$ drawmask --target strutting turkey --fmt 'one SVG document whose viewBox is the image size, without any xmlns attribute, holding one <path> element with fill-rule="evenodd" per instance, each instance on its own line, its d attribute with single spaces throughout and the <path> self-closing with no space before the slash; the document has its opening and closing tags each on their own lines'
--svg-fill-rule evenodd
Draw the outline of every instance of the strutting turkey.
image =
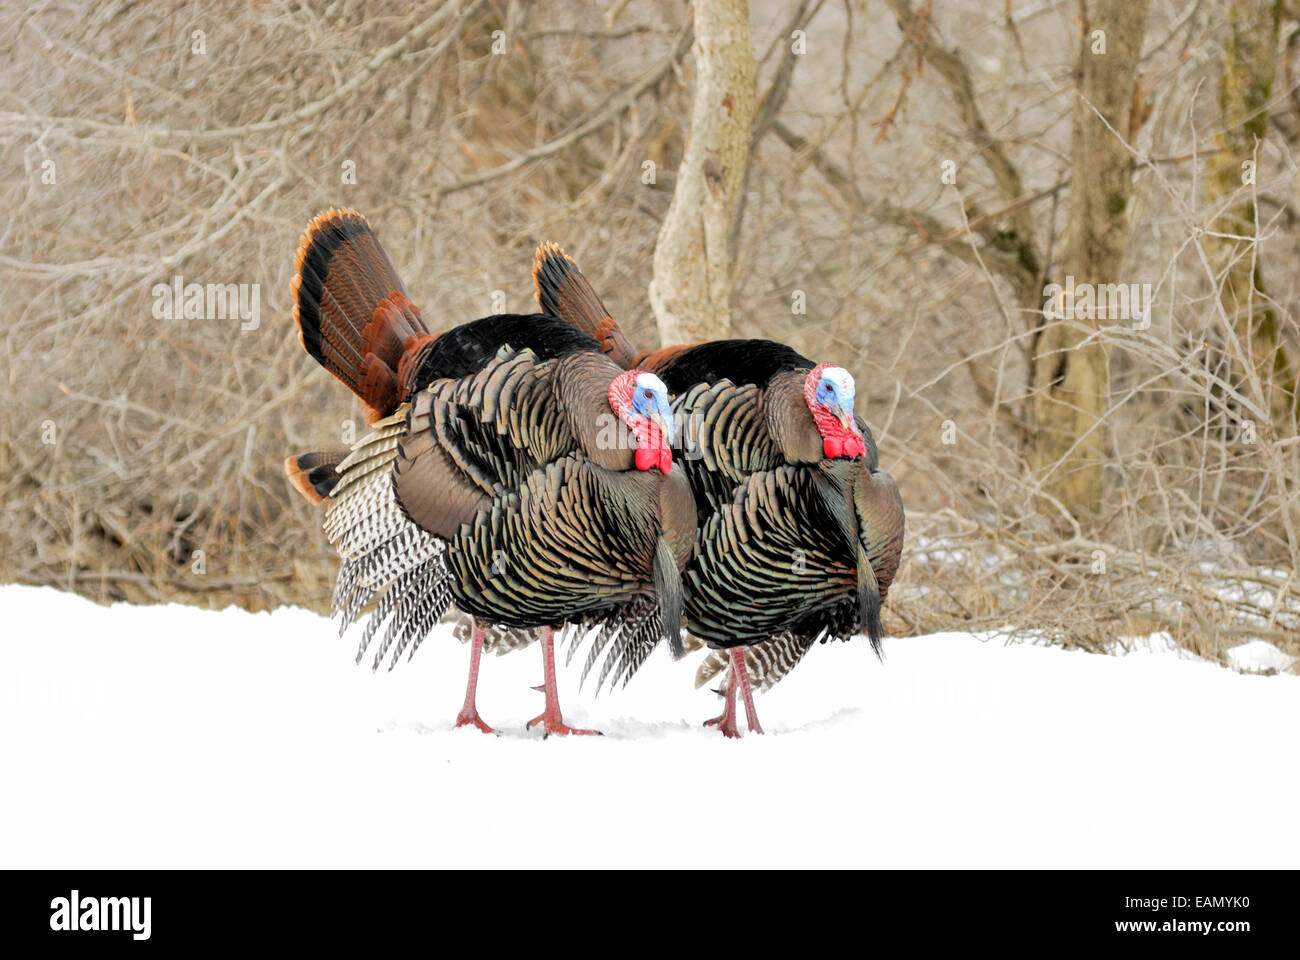
<svg viewBox="0 0 1300 960">
<path fill-rule="evenodd" d="M 762 667 L 764 687 L 790 672 L 814 642 L 866 633 L 878 657 L 881 652 L 881 605 L 899 565 L 904 533 L 904 510 L 896 484 L 879 466 L 874 439 L 864 420 L 853 415 L 855 381 L 844 368 L 816 363 L 784 345 L 768 340 L 724 340 L 637 353 L 572 260 L 556 244 L 543 244 L 537 252 L 533 274 L 538 302 L 544 313 L 561 316 L 595 339 L 620 366 L 653 371 L 666 384 L 682 434 L 683 463 L 696 500 L 700 520 L 695 553 L 683 576 L 687 628 L 715 651 L 701 668 L 698 683 L 716 674 L 724 657 L 728 667 L 724 713 L 713 721 L 727 736 L 738 736 L 735 696 L 743 695 L 750 730 L 762 733 L 754 707 L 747 659 Z"/>
<path fill-rule="evenodd" d="M 304 349 L 364 402 L 371 431 L 349 451 L 291 456 L 285 466 L 292 485 L 311 500 L 326 503 L 325 530 L 342 559 L 333 604 L 345 627 L 371 602 L 375 605 L 361 638 L 358 661 L 386 621 L 374 666 L 392 649 L 391 667 L 409 645 L 411 655 L 450 605 L 473 616 L 471 663 L 464 707 L 456 723 L 491 730 L 476 713 L 475 692 L 486 627 L 516 645 L 535 627 L 543 641 L 546 707 L 538 718 L 546 734 L 583 733 L 564 724 L 556 690 L 553 627 L 602 625 L 603 636 L 642 635 L 633 650 L 664 637 L 680 656 L 681 572 L 693 547 L 696 519 L 689 483 L 671 456 L 672 415 L 663 386 L 652 374 L 625 371 L 602 354 L 597 343 L 561 320 L 544 316 L 494 315 L 435 334 L 428 330 L 375 235 L 359 212 L 332 209 L 312 220 L 300 242 L 293 285 L 294 315 Z"/>
</svg>

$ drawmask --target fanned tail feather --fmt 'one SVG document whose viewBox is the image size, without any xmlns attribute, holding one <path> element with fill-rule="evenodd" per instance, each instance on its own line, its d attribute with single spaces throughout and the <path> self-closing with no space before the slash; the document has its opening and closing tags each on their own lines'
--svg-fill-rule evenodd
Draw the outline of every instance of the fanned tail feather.
<svg viewBox="0 0 1300 960">
<path fill-rule="evenodd" d="M 629 369 L 635 365 L 637 352 L 620 327 L 614 320 L 574 261 L 554 242 L 540 244 L 536 252 L 533 274 L 537 301 L 542 312 L 566 321 L 597 341 L 603 352 L 622 368 Z"/>
<path fill-rule="evenodd" d="M 414 305 L 407 299 L 405 289 L 393 265 L 364 217 L 356 211 L 331 209 L 315 217 L 305 230 L 295 260 L 295 273 L 292 285 L 293 314 L 303 349 L 368 405 L 367 419 L 372 422 L 392 412 L 403 401 L 415 373 L 413 361 L 434 340 Z"/>
</svg>

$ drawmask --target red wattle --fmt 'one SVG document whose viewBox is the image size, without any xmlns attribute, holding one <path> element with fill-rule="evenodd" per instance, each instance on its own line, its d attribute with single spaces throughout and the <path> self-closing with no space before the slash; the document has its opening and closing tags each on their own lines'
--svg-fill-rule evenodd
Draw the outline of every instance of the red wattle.
<svg viewBox="0 0 1300 960">
<path fill-rule="evenodd" d="M 666 475 L 671 472 L 672 464 L 672 457 L 670 449 L 666 447 L 660 447 L 658 465 L 661 471 Z"/>
<path fill-rule="evenodd" d="M 659 464 L 659 451 L 647 445 L 638 445 L 635 450 L 635 464 L 638 470 L 647 470 Z"/>
<path fill-rule="evenodd" d="M 858 432 L 856 425 L 847 427 L 821 403 L 816 398 L 816 390 L 821 374 L 830 365 L 822 364 L 816 367 L 806 376 L 804 384 L 804 396 L 817 428 L 823 439 L 823 448 L 824 456 L 830 459 L 846 456 L 853 458 L 865 456 L 865 440 Z"/>
</svg>

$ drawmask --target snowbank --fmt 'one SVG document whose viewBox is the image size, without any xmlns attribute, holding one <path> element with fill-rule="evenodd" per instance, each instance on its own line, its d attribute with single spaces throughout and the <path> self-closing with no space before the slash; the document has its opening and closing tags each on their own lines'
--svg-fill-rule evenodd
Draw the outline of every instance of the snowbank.
<svg viewBox="0 0 1300 960">
<path fill-rule="evenodd" d="M 886 641 L 887 662 L 877 664 L 863 641 L 816 648 L 792 677 L 757 702 L 768 735 L 730 743 L 698 724 L 720 710 L 716 695 L 692 688 L 695 660 L 674 664 L 661 649 L 625 690 L 595 698 L 577 691 L 577 663 L 560 677 L 567 720 L 605 730 L 605 738 L 550 739 L 522 732 L 523 721 L 541 711 L 541 649 L 485 658 L 479 688 L 480 711 L 501 737 L 450 727 L 462 699 L 468 648 L 442 636 L 430 637 L 412 661 L 379 676 L 353 664 L 355 630 L 340 640 L 330 622 L 302 610 L 206 612 L 178 606 L 104 608 L 52 589 L 0 587 L 5 635 L 0 645 L 0 867 L 117 867 L 799 866 L 1300 867 L 1300 838 L 1281 813 L 1300 789 L 1294 737 L 1300 728 L 1300 677 L 1242 675 L 1163 650 L 1108 657 L 950 634 Z"/>
</svg>

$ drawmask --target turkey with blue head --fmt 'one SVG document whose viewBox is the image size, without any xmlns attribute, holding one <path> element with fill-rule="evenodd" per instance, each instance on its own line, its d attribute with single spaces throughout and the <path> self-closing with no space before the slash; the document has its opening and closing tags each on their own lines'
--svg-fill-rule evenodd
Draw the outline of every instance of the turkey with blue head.
<svg viewBox="0 0 1300 960">
<path fill-rule="evenodd" d="M 899 565 L 904 537 L 904 510 L 896 482 L 880 468 L 874 439 L 864 420 L 855 414 L 855 380 L 843 366 L 815 362 L 787 346 L 770 340 L 721 340 L 638 353 L 569 256 L 552 243 L 538 249 L 533 273 L 538 301 L 544 313 L 560 316 L 598 341 L 606 354 L 620 366 L 654 372 L 672 397 L 682 460 L 695 500 L 699 524 L 695 551 L 683 575 L 687 629 L 714 650 L 696 678 L 703 683 L 727 663 L 724 713 L 714 721 L 727 736 L 737 736 L 736 696 L 744 697 L 750 729 L 761 733 L 752 699 L 751 668 L 761 668 L 760 685 L 769 685 L 789 673 L 814 643 L 865 633 L 879 656 L 883 634 L 881 608 Z M 645 655 L 627 656 L 622 647 L 655 641 L 629 637 L 611 642 L 617 662 L 641 662 Z"/>
<path fill-rule="evenodd" d="M 689 484 L 668 443 L 674 429 L 665 387 L 653 374 L 625 370 L 604 355 L 596 341 L 559 319 L 542 315 L 494 315 L 437 332 L 430 332 L 366 219 L 353 210 L 330 210 L 311 221 L 299 246 L 293 288 L 294 316 L 304 350 L 364 403 L 371 431 L 349 450 L 303 454 L 286 460 L 288 479 L 308 499 L 325 505 L 325 529 L 342 562 L 333 599 L 345 626 L 369 608 L 357 660 L 383 628 L 373 665 L 411 653 L 451 607 L 473 617 L 470 677 L 458 724 L 490 729 L 477 713 L 475 695 L 481 652 L 491 637 L 510 649 L 543 638 L 545 711 L 528 724 L 541 723 L 545 734 L 586 732 L 565 725 L 558 702 L 553 630 L 567 625 L 629 640 L 628 650 L 643 650 L 652 636 L 681 651 L 682 572 L 694 544 L 696 515 Z"/>
</svg>

